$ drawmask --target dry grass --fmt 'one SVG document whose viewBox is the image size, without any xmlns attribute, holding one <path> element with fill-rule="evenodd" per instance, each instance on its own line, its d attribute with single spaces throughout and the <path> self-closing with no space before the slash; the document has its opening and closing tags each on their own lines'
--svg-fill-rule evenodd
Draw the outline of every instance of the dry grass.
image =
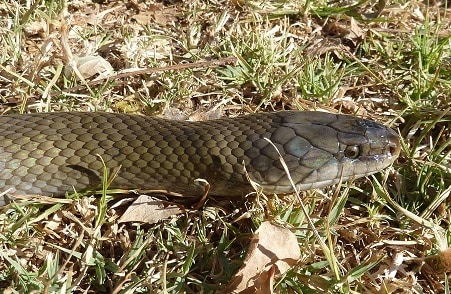
<svg viewBox="0 0 451 294">
<path fill-rule="evenodd" d="M 58 1 L 23 1 L 8 1 L 0 3 L 0 108 L 2 113 L 70 110 L 132 112 L 183 118 L 216 110 L 228 115 L 258 111 L 321 108 L 355 114 L 385 122 L 399 131 L 403 138 L 403 153 L 393 168 L 377 176 L 354 183 L 335 191 L 335 187 L 306 193 L 304 199 L 317 229 L 330 247 L 334 262 L 324 256 L 296 201 L 274 197 L 235 201 L 209 200 L 202 209 L 165 220 L 155 225 L 117 223 L 124 207 L 112 208 L 112 197 L 75 197 L 50 201 L 28 200 L 2 208 L 0 216 L 0 287 L 7 293 L 86 293 L 215 292 L 231 279 L 244 258 L 250 236 L 263 220 L 273 220 L 291 229 L 298 237 L 302 258 L 274 287 L 282 293 L 449 293 L 447 274 L 450 270 L 449 241 L 451 166 L 450 100 L 451 94 L 451 12 L 444 2 L 395 1 L 378 3 L 339 1 L 158 1 L 72 1 L 66 6 Z M 237 63 L 210 67 L 208 61 L 236 57 Z M 174 69 L 168 66 L 205 61 L 201 66 Z M 160 68 L 138 75 L 137 68 Z M 114 71 L 122 76 L 110 80 Z"/>
</svg>

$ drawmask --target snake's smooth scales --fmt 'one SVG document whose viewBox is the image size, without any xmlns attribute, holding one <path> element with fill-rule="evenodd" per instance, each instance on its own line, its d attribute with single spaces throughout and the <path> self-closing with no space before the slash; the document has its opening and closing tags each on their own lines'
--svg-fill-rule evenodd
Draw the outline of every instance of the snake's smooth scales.
<svg viewBox="0 0 451 294">
<path fill-rule="evenodd" d="M 88 113 L 66 112 L 0 116 L 0 192 L 25 195 L 29 194 L 58 196 L 74 190 L 99 189 L 102 183 L 103 165 L 101 157 L 110 172 L 120 167 L 110 188 L 149 190 L 163 190 L 188 196 L 200 196 L 204 191 L 204 184 L 194 179 L 206 179 L 211 186 L 209 194 L 215 196 L 241 196 L 253 190 L 244 172 L 245 167 L 251 179 L 259 184 L 266 193 L 285 193 L 294 191 L 279 159 L 277 151 L 265 138 L 274 143 L 289 168 L 290 174 L 297 187 L 302 190 L 329 185 L 352 178 L 357 178 L 374 173 L 392 164 L 398 155 L 400 148 L 398 136 L 390 129 L 378 123 L 350 116 L 315 112 L 282 111 L 284 112 L 253 114 L 241 117 L 198 122 L 172 121 L 136 115 L 104 113 Z"/>
</svg>

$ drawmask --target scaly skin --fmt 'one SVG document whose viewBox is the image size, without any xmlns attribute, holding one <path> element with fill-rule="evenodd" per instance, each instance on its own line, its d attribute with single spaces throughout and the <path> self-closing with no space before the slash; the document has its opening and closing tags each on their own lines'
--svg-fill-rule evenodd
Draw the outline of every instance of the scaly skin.
<svg viewBox="0 0 451 294">
<path fill-rule="evenodd" d="M 351 116 L 314 112 L 282 111 L 284 112 L 253 114 L 241 117 L 198 122 L 172 121 L 136 115 L 105 113 L 88 113 L 66 112 L 0 116 L 0 192 L 8 190 L 11 194 L 62 196 L 66 191 L 100 189 L 102 181 L 102 158 L 108 170 L 120 169 L 110 188 L 149 190 L 162 190 L 187 196 L 201 196 L 204 190 L 204 184 L 193 181 L 199 178 L 207 180 L 211 186 L 209 194 L 213 196 L 241 196 L 253 190 L 246 177 L 244 167 L 252 180 L 258 183 L 266 193 L 286 193 L 294 191 L 280 162 L 277 151 L 264 137 L 274 143 L 288 166 L 290 174 L 298 189 L 303 190 L 325 186 L 350 179 L 370 175 L 392 164 L 400 152 L 399 138 L 394 131 L 380 124 Z"/>
</svg>

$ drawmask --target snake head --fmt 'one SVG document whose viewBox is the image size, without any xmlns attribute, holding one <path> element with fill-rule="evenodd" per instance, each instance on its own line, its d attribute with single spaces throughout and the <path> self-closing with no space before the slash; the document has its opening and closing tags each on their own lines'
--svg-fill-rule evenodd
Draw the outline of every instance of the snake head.
<svg viewBox="0 0 451 294">
<path fill-rule="evenodd" d="M 391 165 L 396 159 L 400 152 L 400 143 L 398 135 L 391 129 L 376 122 L 346 115 L 341 115 L 318 112 L 281 112 L 279 119 L 275 120 L 269 142 L 260 138 L 254 145 L 260 149 L 259 155 L 253 158 L 249 165 L 251 178 L 260 184 L 266 192 L 275 193 L 286 193 L 293 192 L 293 187 L 280 160 L 280 154 L 297 189 L 305 190 L 327 186 L 351 179 L 356 179 L 373 174 Z"/>
</svg>

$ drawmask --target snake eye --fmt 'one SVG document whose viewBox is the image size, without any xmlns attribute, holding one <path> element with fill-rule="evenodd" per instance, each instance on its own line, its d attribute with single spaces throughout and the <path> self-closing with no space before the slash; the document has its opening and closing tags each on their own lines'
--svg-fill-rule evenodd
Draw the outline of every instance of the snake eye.
<svg viewBox="0 0 451 294">
<path fill-rule="evenodd" d="M 347 146 L 345 150 L 344 149 L 344 154 L 347 158 L 352 159 L 356 159 L 360 154 L 360 150 L 359 146 L 351 145 L 353 146 Z"/>
</svg>

